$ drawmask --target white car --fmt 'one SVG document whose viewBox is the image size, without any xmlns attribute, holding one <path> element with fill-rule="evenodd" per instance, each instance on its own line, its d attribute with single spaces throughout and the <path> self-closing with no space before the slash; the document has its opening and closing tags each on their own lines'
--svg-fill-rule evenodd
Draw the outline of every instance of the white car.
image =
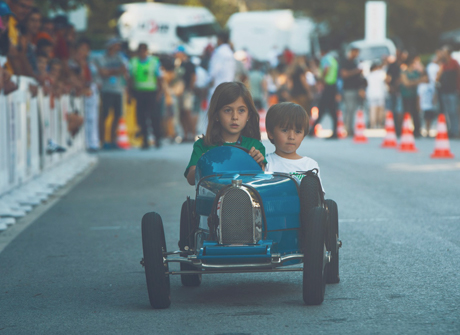
<svg viewBox="0 0 460 335">
<path fill-rule="evenodd" d="M 381 62 L 384 57 L 391 56 L 396 56 L 396 47 L 394 42 L 389 39 L 385 39 L 380 41 L 359 40 L 352 42 L 348 45 L 346 50 L 347 52 L 353 48 L 356 48 L 360 50 L 360 53 L 358 57 L 359 66 L 363 71 L 363 75 L 366 76 L 370 72 L 370 68 L 373 62 Z"/>
</svg>

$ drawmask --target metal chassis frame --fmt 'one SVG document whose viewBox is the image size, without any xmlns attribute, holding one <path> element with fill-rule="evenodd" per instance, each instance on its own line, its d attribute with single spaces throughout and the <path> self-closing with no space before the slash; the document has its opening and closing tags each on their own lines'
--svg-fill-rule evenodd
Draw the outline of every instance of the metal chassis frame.
<svg viewBox="0 0 460 335">
<path fill-rule="evenodd" d="M 197 259 L 196 255 L 191 254 L 186 258 L 182 257 L 166 258 L 169 255 L 184 255 L 183 251 L 164 252 L 164 264 L 173 263 L 185 263 L 197 267 L 197 270 L 181 271 L 170 271 L 165 274 L 168 275 L 195 274 L 238 273 L 272 272 L 285 272 L 302 271 L 303 267 L 298 267 L 292 268 L 288 267 L 284 268 L 279 268 L 284 262 L 297 259 L 303 260 L 304 256 L 303 254 L 292 254 L 284 256 L 277 254 L 273 254 L 270 262 L 263 263 L 233 264 L 208 264 L 202 263 L 202 261 Z M 329 263 L 331 259 L 331 252 L 326 251 L 324 262 Z"/>
</svg>

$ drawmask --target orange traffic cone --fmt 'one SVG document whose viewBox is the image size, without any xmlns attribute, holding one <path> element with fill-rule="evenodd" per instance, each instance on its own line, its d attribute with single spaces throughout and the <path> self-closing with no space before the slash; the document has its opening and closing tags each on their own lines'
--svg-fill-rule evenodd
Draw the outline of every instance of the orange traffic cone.
<svg viewBox="0 0 460 335">
<path fill-rule="evenodd" d="M 266 132 L 266 111 L 262 109 L 261 109 L 258 111 L 260 119 L 259 123 L 260 131 L 261 132 Z"/>
<path fill-rule="evenodd" d="M 448 138 L 447 127 L 445 118 L 445 114 L 439 114 L 437 126 L 437 135 L 435 141 L 435 149 L 433 153 L 430 157 L 433 158 L 454 158 L 454 155 L 450 151 L 450 147 Z"/>
<path fill-rule="evenodd" d="M 270 95 L 268 99 L 268 103 L 269 107 L 278 103 L 278 96 L 275 94 L 271 94 L 273 95 Z"/>
<path fill-rule="evenodd" d="M 344 125 L 343 114 L 341 110 L 338 110 L 337 113 L 337 132 L 338 138 L 342 139 L 347 137 L 347 134 Z"/>
<path fill-rule="evenodd" d="M 127 130 L 125 121 L 123 117 L 120 117 L 117 132 L 117 144 L 119 148 L 125 149 L 129 149 L 130 145 L 129 140 L 127 134 Z"/>
<path fill-rule="evenodd" d="M 313 108 L 312 106 L 310 113 L 311 113 L 310 122 L 309 127 L 310 125 L 310 129 L 312 129 L 314 124 L 317 119 L 319 115 L 319 112 L 318 107 L 314 106 Z M 313 129 L 315 135 L 317 135 L 315 131 L 315 129 Z"/>
<path fill-rule="evenodd" d="M 385 125 L 386 135 L 382 144 L 381 145 L 382 148 L 396 148 L 397 146 L 397 139 L 395 131 L 395 127 L 393 118 L 393 114 L 391 111 L 387 111 Z"/>
<path fill-rule="evenodd" d="M 356 143 L 367 143 L 368 140 L 364 134 L 365 126 L 364 115 L 363 111 L 359 110 L 356 115 L 356 120 L 355 124 L 354 137 L 353 141 Z"/>
<path fill-rule="evenodd" d="M 401 142 L 399 147 L 399 151 L 412 152 L 416 152 L 418 151 L 415 146 L 415 142 L 413 134 L 411 127 L 411 117 L 409 113 L 405 113 L 404 116 L 403 126 L 402 127 Z"/>
<path fill-rule="evenodd" d="M 324 129 L 322 128 L 321 124 L 317 124 L 314 129 L 313 131 L 315 136 L 318 137 L 319 137 L 320 132 Z"/>
</svg>

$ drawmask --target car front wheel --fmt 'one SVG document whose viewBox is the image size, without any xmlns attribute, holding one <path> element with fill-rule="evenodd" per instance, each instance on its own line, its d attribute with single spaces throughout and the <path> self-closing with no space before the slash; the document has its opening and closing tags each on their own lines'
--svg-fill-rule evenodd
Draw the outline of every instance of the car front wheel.
<svg viewBox="0 0 460 335">
<path fill-rule="evenodd" d="M 151 212 L 144 215 L 142 219 L 142 239 L 144 263 L 147 285 L 150 303 L 153 308 L 158 309 L 168 308 L 171 302 L 170 297 L 170 280 L 167 272 L 169 272 L 168 265 L 164 261 L 163 253 L 167 251 L 162 220 L 160 215 L 154 212 Z"/>
<path fill-rule="evenodd" d="M 307 218 L 307 222 L 302 222 L 305 229 L 302 230 L 303 236 L 304 267 L 303 268 L 303 299 L 306 305 L 319 305 L 324 301 L 325 287 L 325 271 L 326 253 L 327 253 L 325 241 L 325 228 L 327 217 L 326 209 L 321 207 L 310 208 Z"/>
</svg>

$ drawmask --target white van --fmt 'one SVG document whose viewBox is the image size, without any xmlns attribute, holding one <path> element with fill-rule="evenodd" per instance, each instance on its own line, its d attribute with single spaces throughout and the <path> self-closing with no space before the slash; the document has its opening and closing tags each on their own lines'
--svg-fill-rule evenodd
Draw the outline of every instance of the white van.
<svg viewBox="0 0 460 335">
<path fill-rule="evenodd" d="M 130 50 L 136 50 L 139 44 L 143 42 L 147 44 L 150 52 L 157 53 L 163 53 L 170 54 L 180 45 L 184 45 L 186 52 L 190 55 L 201 55 L 206 46 L 210 43 L 215 45 L 216 35 L 220 28 L 213 14 L 207 9 L 203 7 L 198 7 L 174 5 L 158 3 L 131 3 L 119 6 L 120 14 L 118 21 L 118 29 L 121 39 L 128 41 Z"/>
<path fill-rule="evenodd" d="M 292 10 L 272 10 L 270 11 L 256 11 L 236 13 L 230 16 L 227 25 L 230 32 L 230 39 L 234 46 L 235 50 L 242 50 L 246 49 L 255 59 L 262 61 L 267 61 L 271 52 L 272 54 L 274 47 L 280 53 L 287 47 L 296 54 L 312 54 L 312 42 L 314 42 L 315 23 L 307 17 L 299 18 L 294 18 Z"/>
</svg>

